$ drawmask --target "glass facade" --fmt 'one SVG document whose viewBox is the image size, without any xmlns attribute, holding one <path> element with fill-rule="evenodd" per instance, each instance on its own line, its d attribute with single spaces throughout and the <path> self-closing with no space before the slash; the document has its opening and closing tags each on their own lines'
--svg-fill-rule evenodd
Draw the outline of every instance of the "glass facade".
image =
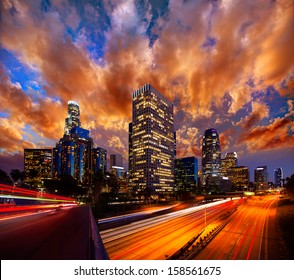
<svg viewBox="0 0 294 280">
<path fill-rule="evenodd" d="M 274 183 L 276 187 L 282 187 L 283 185 L 282 181 L 283 177 L 283 172 L 282 168 L 275 168 L 274 171 Z"/>
<path fill-rule="evenodd" d="M 190 192 L 194 193 L 197 192 L 198 174 L 198 161 L 196 157 L 188 157 L 184 158 L 180 158 L 175 160 L 175 190 L 178 191 L 183 191 Z"/>
<path fill-rule="evenodd" d="M 99 147 L 97 148 L 93 148 L 92 151 L 93 166 L 93 170 L 94 174 L 100 172 L 105 173 L 107 170 L 107 151 L 104 149 Z"/>
<path fill-rule="evenodd" d="M 90 185 L 92 181 L 92 154 L 93 140 L 89 136 L 89 130 L 81 128 L 79 106 L 75 101 L 68 101 L 68 116 L 65 120 L 65 131 L 64 135 L 53 150 L 53 177 L 56 179 L 64 175 L 71 175 L 79 184 Z"/>
<path fill-rule="evenodd" d="M 254 179 L 255 185 L 257 190 L 263 190 L 267 188 L 268 181 L 267 166 L 258 166 L 254 171 Z"/>
<path fill-rule="evenodd" d="M 69 135 L 72 128 L 77 127 L 75 126 L 81 127 L 80 116 L 79 104 L 77 102 L 70 100 L 72 101 L 68 101 L 68 116 L 65 120 L 65 126 L 64 133 L 67 135 Z"/>
<path fill-rule="evenodd" d="M 215 178 L 221 176 L 221 152 L 219 136 L 217 131 L 213 128 L 206 130 L 203 137 L 202 146 L 202 169 L 203 181 L 202 183 L 204 187 L 210 187 L 210 185 L 214 185 L 219 188 L 219 181 Z"/>
<path fill-rule="evenodd" d="M 71 175 L 73 178 L 75 174 L 74 169 L 75 171 L 75 143 L 72 139 L 65 140 L 61 141 L 62 146 L 61 159 L 62 164 L 61 167 L 61 174 L 64 175 Z"/>
<path fill-rule="evenodd" d="M 131 168 L 130 179 L 131 184 L 141 189 L 148 187 L 151 191 L 154 197 L 159 197 L 168 196 L 172 194 L 174 190 L 174 171 L 175 149 L 174 124 L 173 104 L 169 101 L 149 84 L 147 84 L 133 92 L 132 120 L 131 131 L 129 139 L 129 151 L 131 151 L 129 158 Z"/>
<path fill-rule="evenodd" d="M 237 154 L 236 152 L 228 152 L 230 153 L 226 153 L 225 158 L 224 157 L 221 161 L 221 170 L 222 176 L 228 176 L 227 173 L 227 169 L 232 167 L 236 167 L 238 165 L 238 161 Z"/>
<path fill-rule="evenodd" d="M 128 171 L 129 169 L 129 174 L 132 174 L 133 172 L 132 164 L 133 162 L 133 156 L 132 145 L 133 147 L 132 140 L 132 123 L 129 123 L 129 132 L 128 136 L 129 144 L 129 160 L 128 162 L 129 166 Z"/>
<path fill-rule="evenodd" d="M 70 134 L 76 134 L 78 138 L 85 139 L 89 139 L 89 130 L 84 129 L 81 127 L 77 127 L 77 126 L 75 127 L 70 130 Z"/>
</svg>

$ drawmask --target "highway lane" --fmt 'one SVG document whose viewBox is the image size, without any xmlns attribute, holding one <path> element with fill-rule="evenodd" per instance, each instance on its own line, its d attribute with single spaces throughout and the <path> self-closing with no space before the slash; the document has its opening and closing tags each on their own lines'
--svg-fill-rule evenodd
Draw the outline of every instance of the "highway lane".
<svg viewBox="0 0 294 280">
<path fill-rule="evenodd" d="M 67 207 L 54 211 L 48 211 L 6 220 L 0 220 L 0 259 L 43 259 L 47 260 L 54 259 L 88 259 L 89 253 L 89 232 L 90 228 L 89 207 Z"/>
<path fill-rule="evenodd" d="M 242 200 L 233 200 L 221 201 L 213 204 L 213 206 L 205 205 L 194 207 L 168 214 L 158 217 L 149 219 L 113 229 L 100 232 L 104 244 L 110 259 L 164 259 L 174 253 L 195 236 L 205 228 L 205 219 L 207 225 L 216 219 L 220 215 L 239 204 Z"/>
<path fill-rule="evenodd" d="M 238 211 L 232 215 L 232 218 L 226 226 L 195 258 L 202 260 L 208 259 L 217 260 L 232 260 L 236 259 L 243 260 L 274 259 L 279 259 L 279 237 L 276 225 L 276 216 L 278 196 L 261 196 L 249 199 L 239 207 Z"/>
</svg>

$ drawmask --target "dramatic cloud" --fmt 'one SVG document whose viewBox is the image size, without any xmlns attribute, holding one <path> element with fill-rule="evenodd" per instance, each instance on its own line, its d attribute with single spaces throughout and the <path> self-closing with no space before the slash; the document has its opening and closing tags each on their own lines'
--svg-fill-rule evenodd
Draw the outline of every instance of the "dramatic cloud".
<svg viewBox="0 0 294 280">
<path fill-rule="evenodd" d="M 178 158 L 182 157 L 195 156 L 201 156 L 201 150 L 200 148 L 202 144 L 201 139 L 202 141 L 202 138 L 199 134 L 197 128 L 193 127 L 188 127 L 185 125 L 182 127 L 176 132 L 177 148 L 177 156 Z"/>
<path fill-rule="evenodd" d="M 75 100 L 80 103 L 82 125 L 90 130 L 95 143 L 112 151 L 118 150 L 126 156 L 128 124 L 131 120 L 131 92 L 149 82 L 175 104 L 175 114 L 179 156 L 201 155 L 201 141 L 204 130 L 210 127 L 216 127 L 221 136 L 222 150 L 234 150 L 240 146 L 245 147 L 252 153 L 256 150 L 264 150 L 268 147 L 280 148 L 292 146 L 293 127 L 291 123 L 294 91 L 293 82 L 293 49 L 294 42 L 293 27 L 294 23 L 293 12 L 294 2 L 289 0 L 267 1 L 187 1 L 183 0 L 157 1 L 116 1 L 106 0 L 98 3 L 90 2 L 86 4 L 64 0 L 40 1 L 18 1 L 2 0 L 0 6 L 1 11 L 0 26 L 1 54 L 9 53 L 14 62 L 3 60 L 0 76 L 0 113 L 2 129 L 8 133 L 1 141 L 1 151 L 21 151 L 23 145 L 53 144 L 62 136 L 68 100 Z M 273 100 L 268 97 L 274 91 L 280 105 L 290 110 L 284 114 L 273 109 Z M 230 130 L 235 133 L 227 135 Z"/>
<path fill-rule="evenodd" d="M 252 110 L 251 114 L 241 119 L 241 121 L 236 124 L 241 126 L 246 131 L 251 128 L 255 126 L 257 124 L 262 120 L 269 117 L 269 109 L 267 105 L 262 103 L 260 100 L 255 101 L 251 102 Z"/>
<path fill-rule="evenodd" d="M 121 140 L 118 136 L 112 136 L 111 139 L 108 140 L 108 145 L 111 149 L 112 151 L 116 153 L 121 153 L 126 159 L 128 156 L 128 151 L 129 150 L 125 149 L 125 146 Z"/>
<path fill-rule="evenodd" d="M 268 150 L 286 148 L 294 146 L 294 135 L 288 135 L 289 130 L 293 124 L 293 120 L 289 118 L 279 118 L 275 119 L 273 123 L 267 126 L 258 126 L 251 129 L 247 134 L 243 134 L 239 139 L 237 143 L 241 144 L 245 143 L 249 151 L 251 152 L 259 150 Z"/>
</svg>

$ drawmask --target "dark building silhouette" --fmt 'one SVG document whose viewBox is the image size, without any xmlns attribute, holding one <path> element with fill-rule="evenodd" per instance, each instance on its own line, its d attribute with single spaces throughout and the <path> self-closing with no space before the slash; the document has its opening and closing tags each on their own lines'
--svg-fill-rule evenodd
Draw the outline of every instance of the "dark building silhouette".
<svg viewBox="0 0 294 280">
<path fill-rule="evenodd" d="M 187 157 L 183 158 L 179 158 L 175 160 L 175 190 L 177 191 L 181 191 L 195 193 L 199 190 L 197 190 L 198 180 L 198 161 L 196 157 Z"/>
</svg>

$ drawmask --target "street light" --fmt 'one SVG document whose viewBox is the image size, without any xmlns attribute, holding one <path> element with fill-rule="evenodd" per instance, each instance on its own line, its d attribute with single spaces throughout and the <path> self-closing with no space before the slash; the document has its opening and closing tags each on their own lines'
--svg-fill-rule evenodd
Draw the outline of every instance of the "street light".
<svg viewBox="0 0 294 280">
<path fill-rule="evenodd" d="M 205 205 L 204 211 L 205 225 L 205 229 L 206 227 L 206 207 Z"/>
</svg>

